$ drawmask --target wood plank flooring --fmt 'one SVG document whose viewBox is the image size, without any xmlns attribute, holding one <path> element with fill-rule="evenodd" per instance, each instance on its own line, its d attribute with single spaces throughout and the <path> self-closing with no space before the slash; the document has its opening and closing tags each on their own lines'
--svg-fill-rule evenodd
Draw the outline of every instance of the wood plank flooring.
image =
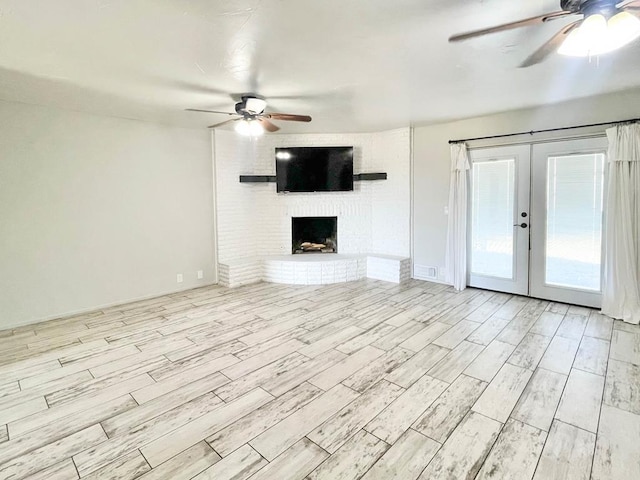
<svg viewBox="0 0 640 480">
<path fill-rule="evenodd" d="M 431 479 L 560 479 L 627 480 L 640 478 L 640 328 L 609 319 L 590 309 L 473 289 L 457 292 L 446 286 L 416 280 L 401 285 L 367 280 L 330 286 L 289 286 L 263 283 L 234 289 L 213 286 L 0 332 L 0 479 L 198 479 L 422 480 Z"/>
</svg>

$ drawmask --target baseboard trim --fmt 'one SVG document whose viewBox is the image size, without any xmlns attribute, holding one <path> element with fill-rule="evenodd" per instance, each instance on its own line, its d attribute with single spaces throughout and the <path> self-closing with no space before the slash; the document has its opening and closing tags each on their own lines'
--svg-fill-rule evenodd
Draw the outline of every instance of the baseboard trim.
<svg viewBox="0 0 640 480">
<path fill-rule="evenodd" d="M 201 288 L 213 286 L 218 284 L 218 282 L 210 283 L 167 291 L 120 300 L 87 308 L 57 314 L 50 316 L 32 320 L 28 320 L 24 322 L 11 323 L 7 325 L 0 325 L 0 331 L 13 329 L 30 325 L 64 318 L 93 312 L 134 302 L 141 301 L 172 294 L 184 292 Z"/>
<path fill-rule="evenodd" d="M 451 286 L 453 285 L 445 281 L 433 278 L 417 276 L 415 274 L 410 278 L 417 280 L 440 284 L 445 285 Z"/>
</svg>

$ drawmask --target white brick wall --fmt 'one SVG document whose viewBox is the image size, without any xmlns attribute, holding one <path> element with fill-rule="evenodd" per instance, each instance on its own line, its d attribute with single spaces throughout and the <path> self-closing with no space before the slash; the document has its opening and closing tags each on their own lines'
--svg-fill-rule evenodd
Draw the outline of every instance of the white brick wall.
<svg viewBox="0 0 640 480">
<path fill-rule="evenodd" d="M 372 194 L 372 232 L 375 241 L 372 253 L 410 257 L 410 136 L 409 129 L 399 129 L 373 135 L 373 154 L 371 171 L 387 171 L 388 177 L 387 181 L 375 182 Z"/>
<path fill-rule="evenodd" d="M 378 133 L 354 134 L 270 134 L 257 139 L 242 137 L 231 131 L 215 131 L 215 157 L 217 184 L 218 246 L 220 263 L 254 256 L 289 254 L 291 246 L 291 216 L 338 216 L 338 251 L 344 254 L 378 253 L 409 257 L 410 225 L 410 136 L 408 128 Z M 388 173 L 388 179 L 383 181 L 354 182 L 354 192 L 300 193 L 278 194 L 274 183 L 239 184 L 239 174 L 275 175 L 275 148 L 294 146 L 354 146 L 354 173 L 383 171 Z"/>
</svg>

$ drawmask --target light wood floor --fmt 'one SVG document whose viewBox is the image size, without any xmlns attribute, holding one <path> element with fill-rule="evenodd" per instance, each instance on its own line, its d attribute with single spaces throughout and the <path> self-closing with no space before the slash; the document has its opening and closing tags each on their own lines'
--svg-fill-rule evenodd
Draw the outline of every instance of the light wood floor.
<svg viewBox="0 0 640 480">
<path fill-rule="evenodd" d="M 116 307 L 88 314 L 0 332 L 0 479 L 9 479 L 235 479 L 482 479 L 640 479 L 640 328 L 605 318 L 593 310 L 471 289 L 458 293 L 445 286 L 415 281 L 399 286 L 375 280 L 319 287 L 301 287 L 261 284 L 235 289 L 211 287 Z"/>
</svg>

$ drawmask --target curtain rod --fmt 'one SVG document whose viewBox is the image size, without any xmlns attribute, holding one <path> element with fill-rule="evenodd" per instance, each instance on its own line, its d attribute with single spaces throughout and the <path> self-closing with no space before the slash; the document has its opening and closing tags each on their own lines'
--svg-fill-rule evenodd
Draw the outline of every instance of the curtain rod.
<svg viewBox="0 0 640 480">
<path fill-rule="evenodd" d="M 535 130 L 505 134 L 489 136 L 470 138 L 465 139 L 449 140 L 449 144 L 461 143 L 470 141 L 485 140 L 525 135 L 533 135 L 539 133 L 544 133 L 574 129 L 621 124 L 637 122 L 640 122 L 640 118 L 635 118 L 626 120 L 607 122 L 580 125 L 574 126 L 553 128 L 549 129 Z"/>
</svg>

